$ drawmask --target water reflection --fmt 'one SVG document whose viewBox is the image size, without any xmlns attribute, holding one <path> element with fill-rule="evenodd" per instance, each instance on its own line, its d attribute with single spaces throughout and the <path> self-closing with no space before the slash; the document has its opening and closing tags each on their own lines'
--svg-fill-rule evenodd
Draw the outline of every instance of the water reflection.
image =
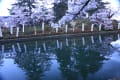
<svg viewBox="0 0 120 80">
<path fill-rule="evenodd" d="M 120 65 L 119 56 L 119 52 L 113 49 L 109 44 L 112 41 L 117 39 L 119 35 L 115 34 L 113 35 L 104 35 L 80 37 L 76 37 L 70 38 L 69 37 L 60 39 L 42 40 L 32 41 L 23 42 L 9 43 L 1 44 L 0 55 L 0 70 L 1 68 L 0 74 L 2 78 L 1 80 L 8 80 L 11 78 L 6 78 L 6 76 L 5 75 L 12 74 L 8 72 L 12 67 L 9 65 L 5 65 L 7 61 L 7 64 L 11 63 L 11 65 L 16 67 L 15 69 L 21 70 L 21 73 L 17 72 L 19 76 L 21 74 L 25 76 L 20 79 L 21 80 L 69 80 L 98 80 L 98 79 L 102 80 L 106 80 L 114 78 L 119 78 L 120 74 L 120 70 L 119 69 Z M 12 76 L 12 78 L 10 79 L 19 80 L 18 78 Z M 110 74 L 110 72 L 113 72 L 117 74 Z M 6 69 L 8 73 L 5 72 Z M 9 67 L 9 69 L 8 68 L 5 67 Z M 11 76 L 7 76 L 8 77 L 10 77 Z M 10 61 L 13 60 L 12 62 Z"/>
<path fill-rule="evenodd" d="M 27 77 L 28 75 L 28 80 L 40 80 L 43 75 L 43 74 L 47 69 L 48 71 L 51 63 L 49 57 L 51 55 L 46 55 L 48 54 L 43 52 L 39 53 L 38 52 L 37 50 L 32 50 L 34 51 L 28 51 L 27 53 L 21 52 L 23 53 L 17 53 L 17 54 L 15 58 L 15 62 L 19 65 L 19 67 L 25 70 Z"/>
</svg>

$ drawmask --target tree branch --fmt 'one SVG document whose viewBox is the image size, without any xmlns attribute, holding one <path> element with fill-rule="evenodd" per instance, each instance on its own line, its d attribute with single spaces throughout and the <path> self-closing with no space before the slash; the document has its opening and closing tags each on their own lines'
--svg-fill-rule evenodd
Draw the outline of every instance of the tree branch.
<svg viewBox="0 0 120 80">
<path fill-rule="evenodd" d="M 73 19 L 77 17 L 84 8 L 88 5 L 91 0 L 87 0 L 78 13 L 76 13 L 74 17 L 73 18 Z"/>
</svg>

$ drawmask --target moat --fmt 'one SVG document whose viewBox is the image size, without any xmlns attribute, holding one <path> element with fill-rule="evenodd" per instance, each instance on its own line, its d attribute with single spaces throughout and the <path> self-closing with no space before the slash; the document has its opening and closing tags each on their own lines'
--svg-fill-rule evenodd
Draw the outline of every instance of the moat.
<svg viewBox="0 0 120 80">
<path fill-rule="evenodd" d="M 119 80 L 120 78 L 120 51 L 115 49 L 109 45 L 110 42 L 119 39 L 119 34 L 112 34 L 108 35 L 83 36 L 77 37 L 67 37 L 52 39 L 40 39 L 27 41 L 13 42 L 0 43 L 0 80 L 114 80 L 112 79 Z"/>
</svg>

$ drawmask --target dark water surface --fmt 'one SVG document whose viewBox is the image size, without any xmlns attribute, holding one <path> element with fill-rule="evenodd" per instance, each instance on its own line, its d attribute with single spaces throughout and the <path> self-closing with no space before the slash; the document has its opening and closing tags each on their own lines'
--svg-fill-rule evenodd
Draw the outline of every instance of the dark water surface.
<svg viewBox="0 0 120 80">
<path fill-rule="evenodd" d="M 20 42 L 10 43 L 3 43 L 5 44 L 0 43 L 0 80 L 120 80 L 120 51 L 112 48 L 109 44 L 110 42 L 118 39 L 119 38 L 119 34 L 114 34 L 112 35 L 99 35 L 93 36 L 79 37 L 75 37 L 69 38 L 69 37 L 57 39 L 41 40 Z"/>
</svg>

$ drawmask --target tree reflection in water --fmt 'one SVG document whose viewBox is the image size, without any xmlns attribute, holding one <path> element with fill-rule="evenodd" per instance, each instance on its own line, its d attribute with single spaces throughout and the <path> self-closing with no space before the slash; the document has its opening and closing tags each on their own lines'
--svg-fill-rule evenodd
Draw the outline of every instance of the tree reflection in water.
<svg viewBox="0 0 120 80">
<path fill-rule="evenodd" d="M 78 75 L 77 77 L 78 73 L 74 70 L 73 65 L 74 67 L 73 62 L 71 59 L 73 56 L 71 54 L 71 49 L 69 47 L 65 47 L 61 49 L 62 50 L 58 49 L 56 51 L 57 61 L 58 61 L 60 65 L 60 69 L 62 73 L 63 77 L 67 78 L 65 79 L 68 80 L 77 80 Z"/>
<path fill-rule="evenodd" d="M 4 54 L 0 53 L 0 66 L 2 66 L 3 60 L 3 55 Z"/>
<path fill-rule="evenodd" d="M 15 56 L 15 61 L 18 65 L 19 64 L 20 67 L 24 70 L 25 70 L 27 77 L 28 75 L 28 80 L 39 80 L 44 76 L 43 73 L 48 70 L 49 70 L 50 65 L 51 63 L 50 62 L 49 55 L 47 55 L 44 53 L 43 52 L 39 53 L 36 51 L 36 52 L 31 50 L 29 51 L 26 52 L 28 53 L 20 52 L 22 53 L 17 53 L 16 58 Z"/>
<path fill-rule="evenodd" d="M 102 54 L 96 51 L 97 50 L 92 50 L 88 49 L 88 50 L 84 52 L 84 50 L 80 49 L 79 49 L 78 53 L 80 54 L 75 54 L 76 63 L 75 68 L 80 72 L 82 77 L 83 77 L 83 80 L 86 80 L 88 75 L 88 74 L 92 74 L 98 71 L 101 67 L 103 63 L 103 60 L 105 60 L 105 57 L 100 55 Z"/>
<path fill-rule="evenodd" d="M 71 44 L 77 44 L 78 45 L 70 46 L 65 46 L 61 49 L 56 49 L 56 51 L 57 61 L 58 61 L 60 65 L 60 69 L 64 78 L 67 80 L 85 80 L 87 79 L 89 74 L 93 74 L 98 71 L 99 71 L 99 70 L 102 66 L 104 60 L 107 60 L 107 58 L 105 58 L 105 54 L 106 55 L 108 54 L 106 53 L 109 49 L 109 45 L 107 44 L 103 44 L 107 46 L 106 47 L 102 46 L 99 45 L 101 45 L 100 43 L 94 44 L 88 44 L 83 46 L 82 47 L 80 42 L 79 44 L 79 41 L 76 43 L 74 42 L 75 40 L 73 39 L 74 41 L 73 41 L 74 43 Z M 99 49 L 104 49 L 105 52 L 103 53 L 104 52 Z"/>
<path fill-rule="evenodd" d="M 54 59 L 59 63 L 55 63 L 59 65 L 59 66 L 58 70 L 60 71 L 63 78 L 61 79 L 70 80 L 85 80 L 89 78 L 89 75 L 93 75 L 94 74 L 101 69 L 101 68 L 104 63 L 102 62 L 108 59 L 104 56 L 108 55 L 107 56 L 112 54 L 112 51 L 110 51 L 109 42 L 115 38 L 111 37 L 113 36 L 107 37 L 102 36 L 101 38 L 97 38 L 93 36 L 92 39 L 89 35 L 88 37 L 84 37 L 66 38 L 61 39 L 45 40 L 31 41 L 18 43 L 12 44 L 12 43 L 8 45 L 7 43 L 6 46 L 11 46 L 6 48 L 10 49 L 12 45 L 12 51 L 16 52 L 15 57 L 15 61 L 19 66 L 21 68 L 25 71 L 26 75 L 28 80 L 44 80 L 47 74 L 44 73 L 48 71 L 50 71 L 52 66 L 52 59 Z M 0 60 L 2 60 L 2 55 L 0 55 Z"/>
</svg>

